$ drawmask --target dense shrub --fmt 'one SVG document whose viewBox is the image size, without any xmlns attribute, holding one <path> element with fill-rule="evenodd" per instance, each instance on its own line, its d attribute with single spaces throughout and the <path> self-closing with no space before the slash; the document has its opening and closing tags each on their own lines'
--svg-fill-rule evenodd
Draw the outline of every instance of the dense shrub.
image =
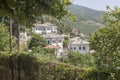
<svg viewBox="0 0 120 80">
<path fill-rule="evenodd" d="M 70 54 L 69 52 L 67 59 L 66 57 L 64 62 L 69 63 L 76 66 L 85 67 L 92 67 L 93 66 L 94 67 L 95 66 L 94 62 L 94 58 L 91 54 L 87 53 L 88 54 L 84 54 L 77 52 L 71 52 Z"/>
<path fill-rule="evenodd" d="M 34 49 L 38 47 L 45 47 L 47 44 L 46 40 L 40 35 L 38 34 L 33 34 L 33 35 L 29 42 L 28 43 L 28 48 L 30 49 Z"/>
<path fill-rule="evenodd" d="M 17 74 L 20 73 L 22 74 L 20 76 L 22 80 L 40 80 L 38 79 L 45 80 L 59 80 L 63 79 L 65 80 L 69 79 L 70 80 L 74 80 L 78 77 L 80 76 L 77 75 L 78 73 L 77 71 L 81 71 L 79 73 L 80 73 L 84 72 L 84 70 L 75 68 L 76 67 L 72 66 L 62 63 L 50 62 L 52 61 L 44 60 L 42 58 L 42 60 L 36 55 L 29 54 L 25 53 L 20 53 L 22 54 L 0 54 L 1 55 L 0 58 L 0 67 L 2 71 L 0 74 L 1 74 L 4 79 L 4 76 L 2 75 L 6 75 L 7 80 L 11 79 L 7 77 L 10 77 L 11 75 L 11 70 L 13 67 L 15 74 L 14 72 L 15 76 L 15 80 L 17 78 Z M 19 72 L 18 67 L 19 65 L 20 70 Z"/>
<path fill-rule="evenodd" d="M 34 54 L 22 53 L 18 54 L 14 54 L 0 53 L 0 74 L 1 78 L 0 80 L 11 80 L 11 76 L 12 70 L 13 68 L 15 79 L 16 80 L 17 80 L 18 77 L 21 77 L 21 80 L 99 80 L 97 79 L 102 80 L 111 80 L 109 79 L 111 75 L 109 72 L 101 72 L 95 68 L 91 68 L 83 69 L 79 67 L 77 67 L 67 64 L 63 63 L 59 63 L 51 61 L 46 59 L 40 58 L 39 55 Z"/>
</svg>

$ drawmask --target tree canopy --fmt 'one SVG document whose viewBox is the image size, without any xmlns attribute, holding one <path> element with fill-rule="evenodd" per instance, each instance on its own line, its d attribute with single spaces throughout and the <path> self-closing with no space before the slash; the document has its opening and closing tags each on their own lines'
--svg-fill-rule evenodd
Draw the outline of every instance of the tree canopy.
<svg viewBox="0 0 120 80">
<path fill-rule="evenodd" d="M 19 22 L 24 24 L 29 23 L 29 25 L 31 21 L 31 23 L 34 22 L 35 22 L 35 18 L 38 16 L 41 16 L 43 14 L 51 15 L 56 17 L 59 18 L 62 16 L 67 15 L 68 13 L 68 12 L 65 8 L 67 7 L 65 6 L 70 4 L 72 3 L 68 0 L 1 0 L 0 3 L 0 15 L 2 15 L 16 18 L 18 21 Z"/>
<path fill-rule="evenodd" d="M 39 47 L 44 47 L 48 44 L 47 43 L 43 37 L 37 34 L 34 34 L 32 38 L 31 38 L 29 43 L 28 46 L 29 49 L 33 49 Z"/>
<path fill-rule="evenodd" d="M 97 52 L 94 54 L 97 62 L 95 62 L 99 65 L 98 66 L 102 68 L 103 67 L 115 68 L 120 66 L 120 14 L 119 16 L 120 12 L 120 8 L 116 7 L 115 8 L 114 10 L 109 9 L 107 13 L 105 14 L 105 18 L 106 26 L 105 26 L 98 30 L 92 35 L 91 40 L 91 48 L 95 50 Z"/>
<path fill-rule="evenodd" d="M 9 50 L 9 34 L 7 28 L 3 22 L 1 22 L 0 25 L 0 51 L 4 51 Z"/>
</svg>

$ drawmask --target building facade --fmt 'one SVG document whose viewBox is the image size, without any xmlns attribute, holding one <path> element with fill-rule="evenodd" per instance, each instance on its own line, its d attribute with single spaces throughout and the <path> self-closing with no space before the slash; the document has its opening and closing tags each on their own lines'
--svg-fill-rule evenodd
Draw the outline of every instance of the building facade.
<svg viewBox="0 0 120 80">
<path fill-rule="evenodd" d="M 70 51 L 75 52 L 84 53 L 82 54 L 88 53 L 90 49 L 89 46 L 89 42 L 83 40 L 78 37 L 71 39 L 70 40 L 69 47 L 68 47 Z"/>
<path fill-rule="evenodd" d="M 61 56 L 60 55 L 63 51 L 63 47 L 64 35 L 52 34 L 48 34 L 50 35 L 43 35 L 43 36 L 48 44 L 49 45 L 59 46 L 59 48 L 57 52 L 57 56 Z"/>
<path fill-rule="evenodd" d="M 41 23 L 34 24 L 34 27 L 32 27 L 32 32 L 36 34 L 41 34 L 45 39 L 48 44 L 45 48 L 51 48 L 55 49 L 55 55 L 59 57 L 63 51 L 63 45 L 64 35 L 61 35 L 57 34 L 57 26 L 56 26 L 52 24 L 47 22 L 48 23 L 40 24 Z"/>
<path fill-rule="evenodd" d="M 52 24 L 47 22 L 47 23 L 42 24 L 38 23 L 34 24 L 34 26 L 32 28 L 32 32 L 38 34 L 49 34 L 53 33 L 56 34 L 57 32 L 57 26 L 56 26 Z"/>
</svg>

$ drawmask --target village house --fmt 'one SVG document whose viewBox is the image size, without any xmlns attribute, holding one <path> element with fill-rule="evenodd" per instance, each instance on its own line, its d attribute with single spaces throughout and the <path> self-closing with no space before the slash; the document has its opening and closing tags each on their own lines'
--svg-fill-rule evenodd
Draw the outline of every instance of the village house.
<svg viewBox="0 0 120 80">
<path fill-rule="evenodd" d="M 89 42 L 86 41 L 81 39 L 80 37 L 76 37 L 71 39 L 70 38 L 69 46 L 68 47 L 70 51 L 75 52 L 83 53 L 84 54 L 89 52 Z"/>
<path fill-rule="evenodd" d="M 52 33 L 56 34 L 57 32 L 57 26 L 54 25 L 48 22 L 47 22 L 43 24 L 39 23 L 34 24 L 34 26 L 32 28 L 32 32 L 38 34 L 52 34 L 50 33 L 54 34 Z"/>
<path fill-rule="evenodd" d="M 34 27 L 32 27 L 32 32 L 36 34 L 41 34 L 45 39 L 48 44 L 45 48 L 50 48 L 55 49 L 55 55 L 59 57 L 63 51 L 63 45 L 64 35 L 61 35 L 57 34 L 57 26 L 56 26 L 52 24 L 47 22 L 47 23 L 42 24 L 40 23 L 34 24 Z"/>
<path fill-rule="evenodd" d="M 40 23 L 34 24 L 34 27 L 32 27 L 32 32 L 36 34 L 41 34 L 45 39 L 48 44 L 45 48 L 50 48 L 55 49 L 55 54 L 57 57 L 61 56 L 62 53 L 64 53 L 63 45 L 64 37 L 66 35 L 61 35 L 57 34 L 57 26 L 56 26 L 52 24 L 47 22 L 47 23 L 42 24 Z M 75 52 L 83 53 L 84 54 L 89 52 L 89 42 L 86 41 L 81 39 L 82 38 L 76 37 L 74 38 L 73 38 L 69 40 L 69 43 L 68 47 L 70 51 Z"/>
<path fill-rule="evenodd" d="M 58 56 L 60 56 L 63 51 L 63 45 L 64 35 L 52 34 L 48 34 L 50 35 L 43 35 L 43 36 L 47 42 L 50 48 L 54 46 L 56 50 L 56 53 L 54 53 Z M 50 47 L 50 45 L 51 45 L 51 46 Z"/>
</svg>

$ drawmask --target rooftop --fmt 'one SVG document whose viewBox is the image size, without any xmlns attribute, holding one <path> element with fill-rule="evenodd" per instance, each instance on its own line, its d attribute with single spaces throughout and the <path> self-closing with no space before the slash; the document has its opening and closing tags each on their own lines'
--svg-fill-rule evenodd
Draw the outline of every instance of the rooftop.
<svg viewBox="0 0 120 80">
<path fill-rule="evenodd" d="M 53 34 L 49 34 L 47 35 L 43 35 L 43 37 L 48 38 L 59 38 L 57 37 L 61 38 L 64 38 L 65 35 Z"/>
<path fill-rule="evenodd" d="M 38 23 L 32 24 L 36 27 L 47 27 L 52 26 L 57 27 L 55 25 L 49 22 L 48 22 L 41 24 L 42 23 Z"/>
<path fill-rule="evenodd" d="M 44 48 L 55 49 L 61 48 L 57 45 L 46 45 L 48 46 L 44 47 Z"/>
<path fill-rule="evenodd" d="M 80 37 L 76 37 L 71 39 L 70 40 L 71 44 L 89 44 L 89 42 L 81 39 Z"/>
</svg>

